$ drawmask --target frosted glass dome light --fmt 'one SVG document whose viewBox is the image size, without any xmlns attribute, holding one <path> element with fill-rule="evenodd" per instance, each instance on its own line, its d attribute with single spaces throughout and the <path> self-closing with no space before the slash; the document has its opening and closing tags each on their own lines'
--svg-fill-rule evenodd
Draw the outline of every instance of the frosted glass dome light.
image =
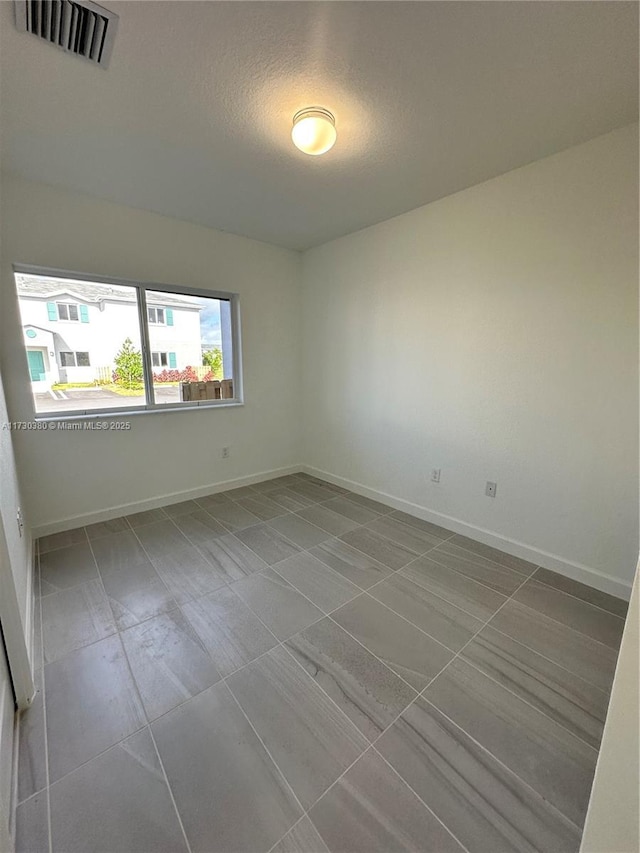
<svg viewBox="0 0 640 853">
<path fill-rule="evenodd" d="M 322 107 L 310 107 L 298 111 L 293 118 L 292 139 L 295 145 L 303 152 L 310 155 L 320 155 L 331 149 L 335 143 L 337 136 L 335 125 L 335 119 L 332 113 Z"/>
</svg>

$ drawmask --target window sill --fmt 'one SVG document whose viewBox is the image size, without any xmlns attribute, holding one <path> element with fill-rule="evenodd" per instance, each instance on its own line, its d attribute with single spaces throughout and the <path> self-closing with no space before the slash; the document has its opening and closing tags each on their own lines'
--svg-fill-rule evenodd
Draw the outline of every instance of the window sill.
<svg viewBox="0 0 640 853">
<path fill-rule="evenodd" d="M 121 408 L 98 411 L 68 412 L 35 413 L 34 420 L 41 423 L 46 422 L 60 423 L 70 421 L 101 421 L 111 418 L 119 418 L 123 420 L 134 417 L 157 414 L 192 411 L 207 409 L 234 408 L 245 406 L 243 400 L 230 400 L 228 401 L 202 401 L 175 405 L 157 406 L 142 408 Z"/>
</svg>

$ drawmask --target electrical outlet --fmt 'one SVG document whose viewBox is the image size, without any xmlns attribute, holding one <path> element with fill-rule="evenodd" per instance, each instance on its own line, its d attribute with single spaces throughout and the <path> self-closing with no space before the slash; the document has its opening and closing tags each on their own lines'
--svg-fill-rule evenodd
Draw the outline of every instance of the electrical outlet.
<svg viewBox="0 0 640 853">
<path fill-rule="evenodd" d="M 497 488 L 497 482 L 486 481 L 485 495 L 493 498 L 496 496 Z"/>
<path fill-rule="evenodd" d="M 23 534 L 24 522 L 21 508 L 18 506 L 16 518 L 19 532 L 20 539 Z"/>
<path fill-rule="evenodd" d="M 229 458 L 230 454 L 231 448 L 227 446 L 228 447 L 223 447 L 221 448 L 221 452 L 220 454 L 223 459 Z"/>
<path fill-rule="evenodd" d="M 431 481 L 435 483 L 440 483 L 441 475 L 441 469 L 437 469 L 433 468 L 431 474 Z"/>
</svg>

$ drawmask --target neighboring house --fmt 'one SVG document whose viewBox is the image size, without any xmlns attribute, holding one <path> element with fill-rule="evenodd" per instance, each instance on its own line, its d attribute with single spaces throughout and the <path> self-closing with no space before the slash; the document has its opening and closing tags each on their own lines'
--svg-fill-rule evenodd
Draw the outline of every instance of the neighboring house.
<svg viewBox="0 0 640 853">
<path fill-rule="evenodd" d="M 55 383 L 90 383 L 96 380 L 109 378 L 115 367 L 114 359 L 128 336 L 139 349 L 140 331 L 135 294 L 126 288 L 60 279 L 47 279 L 18 275 L 16 280 L 30 375 L 34 391 L 49 389 Z M 192 299 L 175 295 L 146 292 L 153 372 L 168 369 L 180 369 L 202 365 L 200 318 L 201 307 Z"/>
</svg>

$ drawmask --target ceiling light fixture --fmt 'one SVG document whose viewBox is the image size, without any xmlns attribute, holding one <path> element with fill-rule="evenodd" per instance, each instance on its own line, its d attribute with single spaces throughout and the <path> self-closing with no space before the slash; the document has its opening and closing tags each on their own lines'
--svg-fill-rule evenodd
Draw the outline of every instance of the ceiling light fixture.
<svg viewBox="0 0 640 853">
<path fill-rule="evenodd" d="M 293 118 L 292 139 L 295 145 L 303 152 L 310 155 L 320 155 L 332 148 L 335 143 L 337 136 L 335 125 L 335 119 L 332 113 L 322 107 L 308 107 L 297 112 Z"/>
</svg>

